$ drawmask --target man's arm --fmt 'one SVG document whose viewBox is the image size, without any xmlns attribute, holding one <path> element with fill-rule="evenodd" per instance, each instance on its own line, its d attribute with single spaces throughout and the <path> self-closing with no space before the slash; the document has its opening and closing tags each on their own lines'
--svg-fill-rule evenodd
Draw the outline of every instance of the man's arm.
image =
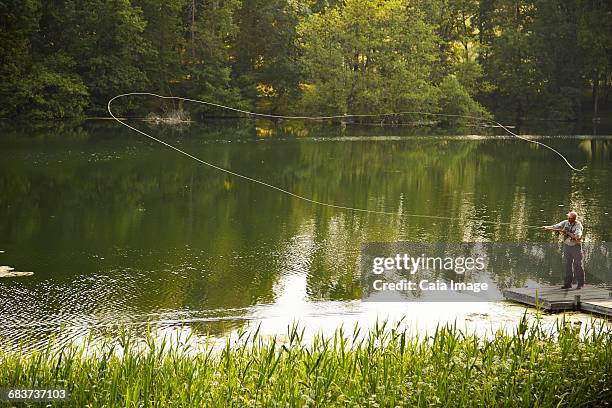
<svg viewBox="0 0 612 408">
<path fill-rule="evenodd" d="M 575 232 L 573 233 L 567 231 L 567 228 L 564 221 L 560 222 L 560 223 L 549 226 L 544 226 L 542 227 L 548 230 L 557 231 L 558 231 L 562 233 L 567 236 L 568 236 L 577 241 L 580 241 L 582 236 L 582 226 L 578 225 Z"/>
<path fill-rule="evenodd" d="M 563 231 L 565 228 L 565 221 L 562 221 L 556 224 L 547 226 L 543 226 L 543 228 L 547 230 L 558 231 Z"/>
</svg>

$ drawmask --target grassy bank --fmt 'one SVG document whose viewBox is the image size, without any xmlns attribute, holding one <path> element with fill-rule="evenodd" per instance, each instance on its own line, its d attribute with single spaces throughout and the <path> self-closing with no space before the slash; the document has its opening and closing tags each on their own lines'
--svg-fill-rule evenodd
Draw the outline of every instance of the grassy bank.
<svg viewBox="0 0 612 408">
<path fill-rule="evenodd" d="M 410 336 L 407 332 L 381 324 L 369 332 L 336 330 L 335 335 L 317 338 L 307 345 L 303 344 L 304 332 L 294 328 L 289 329 L 286 338 L 265 340 L 257 334 L 243 335 L 237 344 L 228 345 L 222 350 L 195 354 L 164 342 L 149 340 L 138 341 L 126 334 L 97 348 L 97 357 L 85 352 L 83 347 L 67 347 L 24 355 L 3 349 L 0 365 L 0 388 L 36 386 L 41 387 L 66 387 L 71 395 L 70 406 L 220 406 L 369 406 L 373 407 L 416 406 L 608 406 L 612 401 L 612 338 L 610 328 L 592 329 L 582 336 L 572 326 L 561 324 L 554 330 L 543 330 L 537 323 L 527 324 L 524 319 L 514 330 L 497 333 L 488 340 L 466 334 L 453 326 L 443 326 L 425 338 Z"/>
</svg>

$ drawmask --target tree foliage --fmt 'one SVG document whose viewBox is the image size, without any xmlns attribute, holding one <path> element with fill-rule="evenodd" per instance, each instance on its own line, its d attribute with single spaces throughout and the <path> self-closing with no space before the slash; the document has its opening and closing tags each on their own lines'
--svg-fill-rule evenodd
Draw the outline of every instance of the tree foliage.
<svg viewBox="0 0 612 408">
<path fill-rule="evenodd" d="M 0 115 L 6 117 L 62 118 L 104 113 L 107 101 L 116 94 L 133 91 L 150 91 L 183 96 L 270 112 L 365 113 L 413 110 L 435 111 L 468 109 L 472 112 L 490 111 L 516 118 L 535 116 L 577 120 L 587 108 L 597 112 L 607 108 L 612 87 L 612 3 L 605 0 L 299 0 L 59 0 L 7 0 L 0 3 L 0 38 L 2 42 Z M 123 108 L 138 113 L 150 111 L 159 100 L 142 105 L 127 105 Z"/>
<path fill-rule="evenodd" d="M 402 0 L 347 0 L 343 4 L 311 16 L 299 26 L 301 46 L 304 51 L 302 62 L 306 69 L 305 104 L 308 110 L 335 113 L 371 113 L 404 110 L 408 107 L 417 110 L 431 110 L 436 106 L 435 93 L 430 78 L 432 67 L 435 36 L 419 10 L 409 7 Z"/>
<path fill-rule="evenodd" d="M 179 89 L 192 97 L 213 102 L 237 105 L 240 100 L 239 93 L 231 80 L 231 45 L 234 41 L 238 29 L 234 20 L 235 11 L 240 5 L 239 0 L 214 1 L 208 2 L 191 0 L 190 5 L 190 23 L 189 44 L 186 49 L 184 66 L 185 80 L 179 85 Z"/>
<path fill-rule="evenodd" d="M 251 101 L 261 102 L 258 107 L 268 106 L 269 111 L 277 112 L 291 99 L 296 99 L 303 68 L 299 60 L 301 51 L 297 43 L 297 31 L 298 25 L 310 11 L 304 2 L 293 0 L 243 0 L 242 5 L 237 11 L 238 33 L 233 51 L 234 56 L 233 75 L 243 96 Z"/>
</svg>

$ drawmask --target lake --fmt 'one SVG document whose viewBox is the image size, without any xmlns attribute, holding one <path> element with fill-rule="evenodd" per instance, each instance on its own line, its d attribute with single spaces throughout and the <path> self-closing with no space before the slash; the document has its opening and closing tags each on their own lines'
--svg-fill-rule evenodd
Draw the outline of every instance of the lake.
<svg viewBox="0 0 612 408">
<path fill-rule="evenodd" d="M 560 222 L 570 208 L 577 210 L 585 226 L 587 242 L 612 241 L 612 137 L 551 131 L 539 140 L 562 152 L 581 172 L 572 172 L 557 155 L 547 149 L 505 135 L 500 129 L 473 129 L 439 132 L 424 128 L 325 125 L 233 119 L 210 121 L 181 128 L 158 127 L 135 121 L 131 123 L 204 160 L 323 203 L 395 213 L 388 215 L 359 212 L 315 205 L 261 185 L 208 168 L 111 121 L 88 121 L 80 124 L 19 127 L 9 123 L 2 123 L 0 189 L 0 264 L 35 273 L 30 277 L 0 279 L 0 340 L 38 348 L 51 334 L 64 341 L 100 336 L 121 325 L 143 334 L 148 323 L 158 335 L 173 332 L 222 340 L 241 328 L 261 325 L 263 334 L 282 335 L 293 321 L 312 331 L 332 332 L 339 324 L 371 326 L 378 319 L 403 320 L 420 331 L 451 320 L 480 331 L 516 322 L 526 309 L 501 300 L 500 292 L 505 284 L 561 284 L 561 260 L 557 272 L 515 271 L 503 280 L 490 276 L 500 300 L 493 302 L 414 302 L 392 303 L 362 302 L 359 259 L 364 242 L 527 242 L 560 244 L 559 236 L 530 227 Z M 587 271 L 587 282 L 602 285 L 611 284 L 610 271 Z M 447 218 L 410 217 L 405 214 L 435 215 Z M 572 314 L 579 321 L 589 320 L 587 315 Z M 557 317 L 547 316 L 552 325 Z"/>
</svg>

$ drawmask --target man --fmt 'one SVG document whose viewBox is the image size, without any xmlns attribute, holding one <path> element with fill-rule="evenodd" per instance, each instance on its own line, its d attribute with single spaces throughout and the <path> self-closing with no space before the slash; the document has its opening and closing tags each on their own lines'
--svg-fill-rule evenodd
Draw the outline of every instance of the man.
<svg viewBox="0 0 612 408">
<path fill-rule="evenodd" d="M 583 233 L 583 227 L 581 222 L 577 221 L 577 213 L 571 210 L 567 215 L 568 219 L 553 225 L 542 227 L 548 230 L 559 231 L 565 235 L 564 244 L 563 255 L 565 263 L 565 279 L 564 284 L 560 289 L 568 289 L 572 287 L 573 276 L 575 275 L 577 281 L 577 285 L 576 289 L 581 289 L 584 284 L 585 276 L 582 264 L 582 252 L 581 241 Z"/>
</svg>

